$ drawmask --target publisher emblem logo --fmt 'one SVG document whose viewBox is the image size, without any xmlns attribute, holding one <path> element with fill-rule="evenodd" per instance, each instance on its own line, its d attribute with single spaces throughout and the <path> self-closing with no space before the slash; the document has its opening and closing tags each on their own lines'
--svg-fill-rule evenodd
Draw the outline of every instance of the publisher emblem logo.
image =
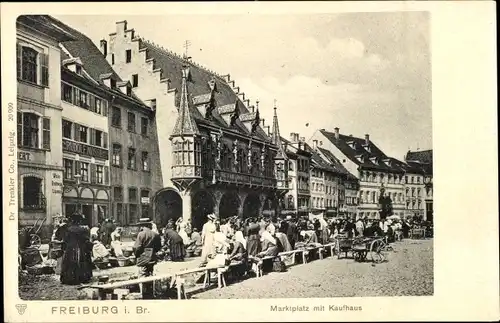
<svg viewBox="0 0 500 323">
<path fill-rule="evenodd" d="M 27 306 L 26 304 L 16 304 L 15 306 L 19 314 L 22 315 L 25 313 Z"/>
</svg>

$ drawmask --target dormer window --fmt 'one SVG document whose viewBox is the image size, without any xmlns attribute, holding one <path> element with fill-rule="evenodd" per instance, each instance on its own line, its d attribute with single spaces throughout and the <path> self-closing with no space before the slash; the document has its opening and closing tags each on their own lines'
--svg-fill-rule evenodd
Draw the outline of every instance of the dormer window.
<svg viewBox="0 0 500 323">
<path fill-rule="evenodd" d="M 82 73 L 82 67 L 80 65 L 76 65 L 75 69 L 77 74 L 81 75 Z"/>
<path fill-rule="evenodd" d="M 132 95 L 132 91 L 131 87 L 127 86 L 126 88 L 126 92 L 127 96 L 131 96 Z"/>
<path fill-rule="evenodd" d="M 116 80 L 112 79 L 111 78 L 111 83 L 110 81 L 111 87 L 112 89 L 116 89 Z"/>
</svg>

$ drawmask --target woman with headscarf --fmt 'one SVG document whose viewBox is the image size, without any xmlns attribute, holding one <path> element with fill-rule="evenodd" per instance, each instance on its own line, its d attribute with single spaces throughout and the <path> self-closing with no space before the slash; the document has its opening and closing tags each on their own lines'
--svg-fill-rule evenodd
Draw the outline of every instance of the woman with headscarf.
<svg viewBox="0 0 500 323">
<path fill-rule="evenodd" d="M 82 225 L 83 217 L 78 213 L 76 213 L 71 216 L 70 222 L 66 230 L 63 240 L 62 248 L 64 253 L 63 254 L 61 269 L 60 280 L 62 284 L 72 285 L 76 285 L 89 282 L 92 277 L 92 263 L 91 258 L 92 244 L 90 241 L 90 231 Z"/>
<path fill-rule="evenodd" d="M 206 263 L 209 255 L 213 253 L 214 236 L 216 229 L 214 222 L 216 218 L 214 214 L 210 214 L 206 217 L 208 218 L 207 222 L 203 225 L 201 237 L 202 237 L 202 242 L 203 246 L 201 255 L 201 259 L 202 263 Z"/>
<path fill-rule="evenodd" d="M 166 228 L 165 233 L 165 243 L 169 250 L 170 256 L 171 261 L 183 261 L 186 255 L 184 246 L 183 239 L 174 229 L 173 225 L 169 223 Z"/>
<path fill-rule="evenodd" d="M 178 226 L 178 233 L 181 237 L 183 241 L 184 246 L 188 246 L 190 243 L 190 239 L 187 232 L 186 233 L 187 222 L 183 221 Z"/>
<path fill-rule="evenodd" d="M 115 257 L 119 258 L 123 258 L 123 252 L 121 240 L 121 235 L 122 229 L 121 227 L 117 227 L 113 232 L 111 235 L 111 241 L 110 245 Z"/>
</svg>

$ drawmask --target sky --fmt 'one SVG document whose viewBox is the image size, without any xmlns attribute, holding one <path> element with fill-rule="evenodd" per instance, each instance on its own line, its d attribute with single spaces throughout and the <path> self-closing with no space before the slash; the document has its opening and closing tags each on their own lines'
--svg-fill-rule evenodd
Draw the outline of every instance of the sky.
<svg viewBox="0 0 500 323">
<path fill-rule="evenodd" d="M 188 54 L 194 61 L 222 75 L 229 74 L 252 105 L 258 99 L 261 115 L 266 120 L 266 125 L 271 125 L 275 99 L 282 136 L 288 138 L 291 132 L 297 132 L 308 140 L 317 129 L 333 130 L 337 126 L 342 134 L 360 137 L 369 134 L 371 140 L 389 156 L 402 159 L 408 150 L 432 149 L 431 66 L 430 41 L 430 16 L 428 12 L 379 12 L 375 13 L 361 13 L 285 15 L 268 14 L 225 15 L 101 16 L 54 16 L 59 20 L 84 33 L 97 44 L 116 30 L 115 22 L 127 20 L 129 28 L 133 28 L 138 35 L 180 54 L 184 52 L 183 44 L 188 39 L 191 43 Z"/>
</svg>

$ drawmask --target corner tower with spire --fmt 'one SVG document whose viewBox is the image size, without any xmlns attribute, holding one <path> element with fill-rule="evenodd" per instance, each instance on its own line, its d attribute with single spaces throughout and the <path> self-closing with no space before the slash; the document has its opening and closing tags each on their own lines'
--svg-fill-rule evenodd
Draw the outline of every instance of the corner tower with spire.
<svg viewBox="0 0 500 323">
<path fill-rule="evenodd" d="M 201 168 L 201 138 L 199 130 L 195 121 L 192 115 L 191 106 L 188 90 L 188 83 L 190 79 L 190 71 L 189 66 L 185 64 L 182 71 L 181 95 L 178 116 L 174 128 L 170 137 L 173 155 L 172 174 L 171 180 L 182 195 L 183 207 L 183 216 L 186 220 L 191 218 L 191 192 L 195 185 L 202 179 Z"/>
<path fill-rule="evenodd" d="M 289 188 L 288 184 L 289 180 L 288 173 L 288 158 L 286 153 L 286 149 L 283 144 L 280 133 L 277 112 L 276 100 L 274 100 L 274 108 L 273 125 L 271 138 L 272 144 L 277 147 L 277 152 L 274 159 L 275 167 L 275 174 L 277 183 L 276 198 L 275 214 L 280 215 L 280 206 L 283 204 L 282 201 Z"/>
</svg>

